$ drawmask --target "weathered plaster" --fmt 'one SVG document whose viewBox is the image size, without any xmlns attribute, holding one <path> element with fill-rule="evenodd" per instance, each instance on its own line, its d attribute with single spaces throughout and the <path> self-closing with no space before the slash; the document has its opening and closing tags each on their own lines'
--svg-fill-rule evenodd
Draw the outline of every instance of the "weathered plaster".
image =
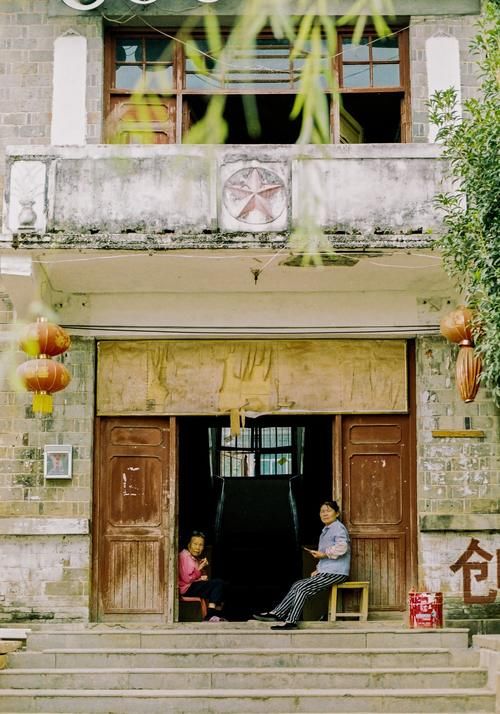
<svg viewBox="0 0 500 714">
<path fill-rule="evenodd" d="M 441 221 L 433 203 L 435 195 L 446 188 L 439 147 L 416 144 L 388 144 L 384 145 L 294 146 L 254 146 L 237 149 L 221 146 L 194 147 L 171 145 L 143 147 L 134 146 L 42 147 L 15 148 L 9 153 L 10 177 L 22 168 L 47 164 L 47 190 L 44 206 L 37 209 L 47 217 L 47 233 L 80 234 L 86 232 L 138 234 L 143 233 L 203 234 L 207 231 L 239 233 L 265 233 L 290 230 L 294 224 L 307 228 L 316 223 L 332 233 L 349 234 L 372 233 L 378 235 L 432 234 L 441 229 Z M 232 209 L 228 202 L 236 200 L 228 188 L 235 175 L 254 172 L 260 184 L 264 175 L 269 185 L 276 181 L 276 202 L 266 196 L 264 214 L 253 212 L 251 222 L 246 221 L 245 208 L 236 201 Z M 15 233 L 29 233 L 11 207 L 19 191 L 12 177 L 6 197 L 6 209 L 9 213 L 9 229 Z M 269 222 L 265 217 L 267 210 L 279 212 Z"/>
</svg>

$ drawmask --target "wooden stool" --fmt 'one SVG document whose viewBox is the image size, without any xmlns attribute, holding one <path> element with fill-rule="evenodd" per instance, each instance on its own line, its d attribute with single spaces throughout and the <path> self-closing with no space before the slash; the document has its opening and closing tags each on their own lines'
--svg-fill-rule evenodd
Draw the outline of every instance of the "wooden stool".
<svg viewBox="0 0 500 714">
<path fill-rule="evenodd" d="M 336 622 L 337 616 L 348 617 L 359 617 L 360 621 L 366 621 L 368 617 L 369 581 L 347 581 L 332 586 L 329 601 L 329 622 Z M 360 601 L 360 612 L 337 612 L 337 598 L 339 589 L 346 590 L 361 590 Z"/>
<path fill-rule="evenodd" d="M 201 597 L 193 596 L 186 596 L 180 595 L 180 603 L 199 603 L 201 612 L 201 619 L 204 620 L 207 615 L 208 611 L 208 603 L 206 599 Z"/>
</svg>

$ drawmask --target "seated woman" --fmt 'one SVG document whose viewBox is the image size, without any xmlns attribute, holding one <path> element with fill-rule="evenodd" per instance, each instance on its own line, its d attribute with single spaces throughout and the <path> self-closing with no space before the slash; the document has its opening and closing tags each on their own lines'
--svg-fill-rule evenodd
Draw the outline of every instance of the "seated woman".
<svg viewBox="0 0 500 714">
<path fill-rule="evenodd" d="M 207 615 L 204 619 L 211 622 L 226 621 L 221 615 L 224 599 L 223 595 L 225 582 L 218 578 L 210 579 L 203 571 L 208 565 L 208 560 L 201 557 L 205 547 L 205 535 L 198 531 L 193 531 L 186 549 L 182 550 L 179 555 L 179 568 L 178 579 L 179 591 L 182 596 L 206 598 L 209 602 Z"/>
<path fill-rule="evenodd" d="M 269 612 L 254 614 L 254 619 L 270 622 L 283 622 L 270 627 L 275 630 L 284 629 L 295 629 L 306 600 L 320 591 L 348 580 L 350 565 L 350 541 L 348 532 L 344 525 L 338 520 L 339 512 L 339 507 L 336 501 L 325 501 L 321 506 L 319 516 L 324 525 L 319 541 L 318 550 L 307 549 L 318 562 L 317 568 L 310 577 L 296 581 L 281 602 Z"/>
</svg>

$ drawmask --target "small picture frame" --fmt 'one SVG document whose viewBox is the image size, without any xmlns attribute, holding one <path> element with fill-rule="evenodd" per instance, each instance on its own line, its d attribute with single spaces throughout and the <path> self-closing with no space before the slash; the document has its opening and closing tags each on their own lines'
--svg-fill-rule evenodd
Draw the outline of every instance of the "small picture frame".
<svg viewBox="0 0 500 714">
<path fill-rule="evenodd" d="M 72 445 L 45 445 L 44 450 L 44 479 L 72 479 Z"/>
</svg>

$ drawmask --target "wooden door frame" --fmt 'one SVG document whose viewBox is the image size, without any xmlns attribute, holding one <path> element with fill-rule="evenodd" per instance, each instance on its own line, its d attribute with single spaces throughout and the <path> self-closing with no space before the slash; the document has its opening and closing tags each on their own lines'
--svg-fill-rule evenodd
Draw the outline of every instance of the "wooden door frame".
<svg viewBox="0 0 500 714">
<path fill-rule="evenodd" d="M 409 485 L 408 491 L 410 512 L 410 530 L 408 537 L 409 553 L 406 576 L 406 587 L 418 587 L 418 522 L 416 470 L 417 460 L 416 435 L 416 381 L 415 340 L 407 340 L 407 380 L 409 425 L 408 423 Z M 332 491 L 333 497 L 339 504 L 342 511 L 343 479 L 343 458 L 342 415 L 338 414 L 333 417 L 332 432 Z"/>
<path fill-rule="evenodd" d="M 165 614 L 161 621 L 165 624 L 173 624 L 177 615 L 178 604 L 177 591 L 178 504 L 178 438 L 177 419 L 172 416 L 164 416 L 165 422 L 168 423 L 170 451 L 169 456 L 169 485 L 167 505 L 168 529 L 168 538 L 171 545 L 165 553 L 166 592 L 165 590 L 166 601 Z M 103 454 L 101 439 L 102 425 L 104 420 L 112 417 L 96 416 L 94 422 L 94 436 L 92 506 L 91 548 L 91 590 L 89 600 L 89 609 L 90 621 L 98 623 L 99 607 L 99 532 L 100 490 L 98 486 L 101 474 Z M 149 417 L 152 415 L 143 415 Z"/>
</svg>

